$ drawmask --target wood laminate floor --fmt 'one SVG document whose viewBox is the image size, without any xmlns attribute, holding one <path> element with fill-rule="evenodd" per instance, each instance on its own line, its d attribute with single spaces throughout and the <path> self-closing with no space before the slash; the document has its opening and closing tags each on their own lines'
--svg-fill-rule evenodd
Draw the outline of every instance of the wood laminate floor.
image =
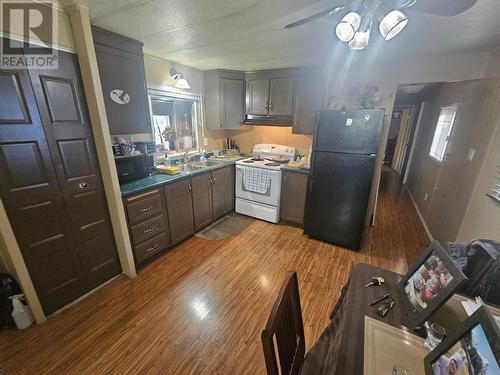
<svg viewBox="0 0 500 375">
<path fill-rule="evenodd" d="M 285 272 L 292 269 L 298 272 L 307 348 L 312 345 L 329 322 L 328 317 L 350 272 L 352 265 L 359 262 L 369 263 L 403 273 L 429 241 L 405 189 L 401 189 L 393 173 L 384 169 L 375 228 L 370 229 L 363 251 L 355 252 L 307 238 L 299 228 L 253 220 L 235 236 L 222 241 L 209 241 L 193 237 L 140 270 L 139 276 L 133 280 L 121 276 L 88 297 L 42 324 L 23 331 L 0 331 L 0 374 L 109 374 L 159 373 L 164 374 L 263 374 L 265 369 L 260 341 L 260 335 Z"/>
</svg>

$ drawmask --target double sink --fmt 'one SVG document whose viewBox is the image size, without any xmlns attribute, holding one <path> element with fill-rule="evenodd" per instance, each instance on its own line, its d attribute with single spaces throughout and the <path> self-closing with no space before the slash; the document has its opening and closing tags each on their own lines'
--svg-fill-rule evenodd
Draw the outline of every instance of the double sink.
<svg viewBox="0 0 500 375">
<path fill-rule="evenodd" d="M 224 163 L 220 161 L 207 160 L 203 160 L 205 161 L 199 161 L 187 163 L 180 165 L 180 171 L 185 172 L 192 172 L 200 170 L 207 169 L 214 166 L 222 165 Z"/>
</svg>

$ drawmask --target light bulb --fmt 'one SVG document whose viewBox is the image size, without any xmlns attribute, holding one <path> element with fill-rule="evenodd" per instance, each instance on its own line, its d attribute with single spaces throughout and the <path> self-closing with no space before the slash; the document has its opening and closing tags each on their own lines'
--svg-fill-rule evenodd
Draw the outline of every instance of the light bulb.
<svg viewBox="0 0 500 375">
<path fill-rule="evenodd" d="M 370 29 L 366 29 L 368 30 L 362 32 L 358 31 L 355 35 L 353 39 L 349 42 L 349 47 L 353 50 L 361 50 L 365 48 L 368 45 L 370 36 Z"/>
<path fill-rule="evenodd" d="M 380 21 L 379 30 L 382 36 L 385 40 L 389 40 L 393 38 L 406 26 L 408 22 L 408 18 L 405 14 L 398 10 L 394 10 L 390 12 Z"/>
</svg>

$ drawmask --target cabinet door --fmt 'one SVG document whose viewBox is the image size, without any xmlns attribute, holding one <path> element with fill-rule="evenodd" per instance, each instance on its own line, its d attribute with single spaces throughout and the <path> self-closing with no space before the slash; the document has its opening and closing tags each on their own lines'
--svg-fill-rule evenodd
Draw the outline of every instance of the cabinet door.
<svg viewBox="0 0 500 375">
<path fill-rule="evenodd" d="M 195 231 L 198 231 L 213 222 L 212 213 L 211 190 L 211 176 L 209 172 L 194 176 L 191 179 L 193 208 L 194 222 Z"/>
<path fill-rule="evenodd" d="M 96 55 L 104 98 L 108 122 L 111 134 L 151 133 L 151 126 L 149 120 L 149 114 L 147 100 L 143 56 L 110 47 L 105 45 L 95 44 Z"/>
<path fill-rule="evenodd" d="M 223 216 L 227 213 L 226 204 L 226 193 L 227 189 L 225 176 L 226 176 L 225 168 L 222 168 L 211 172 L 212 176 L 212 192 L 213 218 L 217 219 Z"/>
<path fill-rule="evenodd" d="M 171 239 L 172 244 L 176 244 L 192 235 L 194 231 L 193 207 L 192 202 L 191 185 L 189 179 L 185 179 L 166 185 L 164 191 L 166 200 Z"/>
<path fill-rule="evenodd" d="M 81 264 L 71 231 L 62 196 L 59 187 L 54 167 L 28 74 L 28 70 L 0 70 L 0 193 L 30 275 L 45 313 L 49 314 L 85 293 L 86 285 Z"/>
<path fill-rule="evenodd" d="M 300 134 L 305 134 L 312 135 L 316 119 L 316 111 L 321 110 L 323 95 L 323 84 L 321 76 L 310 76 L 306 77 L 300 77 L 296 79 L 295 86 L 295 100 L 293 124 L 293 133 Z"/>
<path fill-rule="evenodd" d="M 228 79 L 219 79 L 220 91 L 220 109 L 221 129 L 240 129 L 241 126 L 244 120 L 244 96 L 245 84 L 244 80 Z"/>
<path fill-rule="evenodd" d="M 235 168 L 234 166 L 230 166 L 225 168 L 226 188 L 226 208 L 227 212 L 230 212 L 234 210 L 235 206 Z"/>
<path fill-rule="evenodd" d="M 46 70 L 30 69 L 29 72 L 42 121 L 54 164 L 56 174 L 65 204 L 73 234 L 89 288 L 92 289 L 120 273 L 121 269 L 118 257 L 98 162 L 89 115 L 81 81 L 77 56 L 69 53 L 59 52 L 59 68 Z"/>
<path fill-rule="evenodd" d="M 268 115 L 269 88 L 269 79 L 265 78 L 266 79 L 248 79 L 246 82 L 246 113 L 254 115 Z"/>
<path fill-rule="evenodd" d="M 286 172 L 285 170 L 283 177 L 282 193 L 281 200 L 280 215 L 281 219 L 287 221 L 303 225 L 304 212 L 308 178 L 307 174 L 292 172 Z"/>
<path fill-rule="evenodd" d="M 269 111 L 269 115 L 293 115 L 294 84 L 294 78 L 272 78 L 270 81 L 270 88 Z"/>
</svg>

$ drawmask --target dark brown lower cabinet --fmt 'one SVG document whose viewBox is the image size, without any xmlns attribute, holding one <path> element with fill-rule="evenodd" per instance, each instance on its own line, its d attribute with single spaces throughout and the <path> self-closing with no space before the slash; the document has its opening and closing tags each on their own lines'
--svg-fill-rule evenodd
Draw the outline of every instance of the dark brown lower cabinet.
<svg viewBox="0 0 500 375">
<path fill-rule="evenodd" d="M 0 192 L 31 277 L 44 310 L 47 315 L 72 301 L 121 272 L 104 192 L 76 55 L 59 51 L 58 70 L 0 70 Z"/>
<path fill-rule="evenodd" d="M 194 232 L 194 222 L 192 196 L 190 179 L 185 179 L 168 184 L 164 187 L 164 191 L 167 209 L 172 244 L 174 245 L 191 236 Z"/>
<path fill-rule="evenodd" d="M 230 166 L 225 168 L 226 177 L 226 182 L 227 186 L 226 191 L 226 209 L 228 213 L 234 210 L 235 208 L 235 167 L 236 166 L 232 165 Z"/>
<path fill-rule="evenodd" d="M 280 218 L 285 221 L 301 225 L 303 225 L 305 203 L 308 179 L 308 174 L 290 171 L 283 171 L 280 211 Z"/>
<path fill-rule="evenodd" d="M 202 174 L 193 176 L 191 179 L 194 221 L 195 231 L 198 231 L 212 223 L 213 219 L 212 208 L 212 201 L 211 190 L 212 176 L 210 172 L 207 172 Z"/>
<path fill-rule="evenodd" d="M 212 194 L 213 219 L 216 220 L 223 216 L 228 212 L 226 207 L 227 201 L 227 194 L 226 173 L 225 168 L 221 168 L 211 172 L 212 177 L 211 196 Z"/>
</svg>

